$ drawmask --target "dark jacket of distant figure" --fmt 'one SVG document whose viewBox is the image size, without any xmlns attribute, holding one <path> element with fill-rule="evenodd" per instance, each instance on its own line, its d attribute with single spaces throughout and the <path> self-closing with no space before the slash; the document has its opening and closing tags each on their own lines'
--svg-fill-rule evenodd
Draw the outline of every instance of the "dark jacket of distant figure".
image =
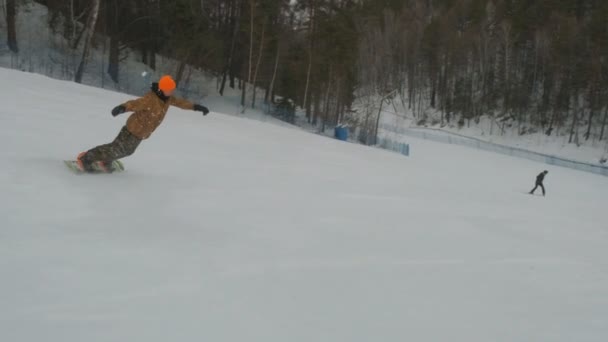
<svg viewBox="0 0 608 342">
<path fill-rule="evenodd" d="M 543 184 L 544 178 L 545 178 L 545 174 L 546 173 L 542 172 L 536 177 L 536 184 L 539 185 Z"/>
</svg>

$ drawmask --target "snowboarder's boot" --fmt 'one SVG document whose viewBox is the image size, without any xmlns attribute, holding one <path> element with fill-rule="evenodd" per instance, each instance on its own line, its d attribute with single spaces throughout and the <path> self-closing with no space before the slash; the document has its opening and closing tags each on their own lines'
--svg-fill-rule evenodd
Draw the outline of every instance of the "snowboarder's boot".
<svg viewBox="0 0 608 342">
<path fill-rule="evenodd" d="M 110 173 L 112 173 L 117 170 L 116 169 L 113 161 L 109 162 L 100 161 L 99 163 L 98 161 L 98 165 L 103 172 Z"/>
<path fill-rule="evenodd" d="M 91 161 L 87 154 L 87 151 L 83 152 L 81 152 L 78 156 L 76 160 L 80 169 L 85 172 L 94 172 L 95 170 L 93 165 L 93 161 Z"/>
</svg>

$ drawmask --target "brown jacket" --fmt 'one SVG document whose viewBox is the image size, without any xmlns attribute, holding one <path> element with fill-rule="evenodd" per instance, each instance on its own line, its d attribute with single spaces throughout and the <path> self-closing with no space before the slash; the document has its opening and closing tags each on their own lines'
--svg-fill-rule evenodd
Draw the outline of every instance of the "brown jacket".
<svg viewBox="0 0 608 342">
<path fill-rule="evenodd" d="M 140 139 L 147 139 L 162 122 L 170 106 L 174 106 L 182 109 L 193 110 L 194 104 L 184 99 L 173 97 L 169 97 L 165 102 L 152 90 L 142 97 L 134 100 L 129 101 L 123 104 L 127 111 L 134 112 L 127 120 L 127 128 L 130 133 Z"/>
</svg>

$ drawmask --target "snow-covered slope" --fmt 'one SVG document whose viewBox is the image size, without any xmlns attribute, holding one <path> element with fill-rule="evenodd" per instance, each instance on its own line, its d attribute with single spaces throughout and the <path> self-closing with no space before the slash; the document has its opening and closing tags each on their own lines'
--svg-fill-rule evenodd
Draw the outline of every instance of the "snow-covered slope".
<svg viewBox="0 0 608 342">
<path fill-rule="evenodd" d="M 112 118 L 108 110 L 129 96 L 0 68 L 0 89 L 0 292 L 0 341 L 22 342 L 57 341 L 282 341 L 606 341 L 608 337 L 608 231 L 605 212 L 608 195 L 608 178 L 552 167 L 546 181 L 548 197 L 525 195 L 543 164 L 412 139 L 412 157 L 340 142 L 293 129 L 217 113 L 202 117 L 199 113 L 172 109 L 161 127 L 126 162 L 127 172 L 110 175 L 73 175 L 60 162 L 76 155 L 79 151 L 114 138 L 127 116 Z"/>
<path fill-rule="evenodd" d="M 563 127 L 555 130 L 551 136 L 547 136 L 541 128 L 534 128 L 535 132 L 522 135 L 518 133 L 519 126 L 513 123 L 511 127 L 504 127 L 504 133 L 495 121 L 485 116 L 480 119 L 478 123 L 471 122 L 470 126 L 459 127 L 455 119 L 450 124 L 443 127 L 439 124 L 439 118 L 441 114 L 435 111 L 429 111 L 428 115 L 438 123 L 433 125 L 430 119 L 425 125 L 419 126 L 413 118 L 413 112 L 395 103 L 394 107 L 383 110 L 381 116 L 381 125 L 393 127 L 390 131 L 397 132 L 402 128 L 431 128 L 434 132 L 448 134 L 453 133 L 497 144 L 526 150 L 596 165 L 602 165 L 602 160 L 608 158 L 608 140 L 599 140 L 601 125 L 593 125 L 591 140 L 585 140 L 583 136 L 587 127 L 585 123 L 578 128 L 580 145 L 569 143 L 569 130 Z M 399 112 L 394 111 L 395 107 Z"/>
</svg>

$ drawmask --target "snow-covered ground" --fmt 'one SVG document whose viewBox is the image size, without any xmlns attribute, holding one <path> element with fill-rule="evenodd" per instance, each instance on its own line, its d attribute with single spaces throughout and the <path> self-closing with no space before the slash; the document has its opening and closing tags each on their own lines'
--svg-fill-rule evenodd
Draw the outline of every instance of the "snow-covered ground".
<svg viewBox="0 0 608 342">
<path fill-rule="evenodd" d="M 458 127 L 457 123 L 452 120 L 451 124 L 442 127 L 438 124 L 434 125 L 429 122 L 423 126 L 419 126 L 413 118 L 413 114 L 408 110 L 396 104 L 397 112 L 389 106 L 381 114 L 381 124 L 388 125 L 398 128 L 429 128 L 449 134 L 456 134 L 506 146 L 518 148 L 568 159 L 581 162 L 599 165 L 601 160 L 608 158 L 608 141 L 605 137 L 601 142 L 597 138 L 602 127 L 596 124 L 592 131 L 595 137 L 586 141 L 583 136 L 585 131 L 584 127 L 579 128 L 579 145 L 569 142 L 569 131 L 563 127 L 559 130 L 555 130 L 551 137 L 540 131 L 523 135 L 518 135 L 518 126 L 506 127 L 503 133 L 495 121 L 485 116 L 481 118 L 479 123 Z M 441 114 L 433 113 L 434 117 Z"/>
<path fill-rule="evenodd" d="M 127 116 L 112 118 L 108 110 L 130 96 L 0 68 L 0 78 L 12 82 L 0 84 L 0 289 L 0 341 L 22 342 L 57 341 L 333 341 L 554 341 L 602 342 L 608 339 L 608 226 L 606 222 L 608 178 L 560 168 L 550 168 L 546 182 L 548 197 L 526 195 L 536 175 L 547 166 L 529 161 L 447 145 L 411 139 L 412 157 L 337 141 L 294 129 L 213 112 L 205 118 L 200 113 L 172 109 L 161 127 L 125 163 L 127 172 L 110 175 L 74 175 L 60 162 L 87 148 L 114 138 Z"/>
</svg>

